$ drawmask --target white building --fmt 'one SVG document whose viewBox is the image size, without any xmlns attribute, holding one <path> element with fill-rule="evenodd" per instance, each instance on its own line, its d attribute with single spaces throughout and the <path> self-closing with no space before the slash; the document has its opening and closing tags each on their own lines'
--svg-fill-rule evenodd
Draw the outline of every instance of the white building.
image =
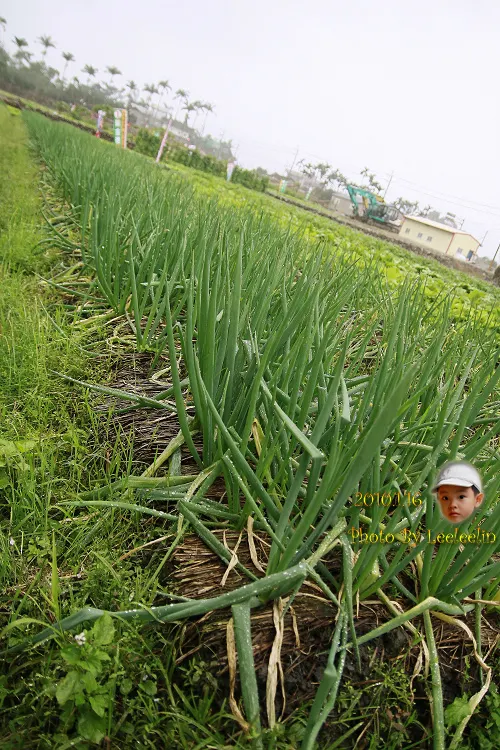
<svg viewBox="0 0 500 750">
<path fill-rule="evenodd" d="M 190 139 L 190 131 L 187 129 L 185 129 L 177 123 L 175 123 L 170 127 L 170 132 L 179 139 L 187 143 Z"/>
<path fill-rule="evenodd" d="M 330 209 L 349 216 L 353 216 L 353 207 L 352 202 L 348 194 L 344 192 L 335 191 L 330 200 L 328 207 Z"/>
<path fill-rule="evenodd" d="M 415 244 L 435 250 L 449 256 L 457 257 L 463 260 L 474 260 L 481 242 L 467 232 L 422 217 L 412 216 L 405 216 L 399 233 L 401 237 Z"/>
</svg>

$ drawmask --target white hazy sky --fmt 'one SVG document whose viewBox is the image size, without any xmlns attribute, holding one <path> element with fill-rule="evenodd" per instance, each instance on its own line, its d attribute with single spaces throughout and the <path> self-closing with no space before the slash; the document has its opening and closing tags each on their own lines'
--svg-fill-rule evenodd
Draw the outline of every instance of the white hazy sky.
<svg viewBox="0 0 500 750">
<path fill-rule="evenodd" d="M 497 91 L 500 68 L 500 4 L 494 0 L 260 0 L 192 0 L 188 3 L 171 0 L 42 0 L 2 0 L 0 15 L 7 19 L 6 48 L 13 52 L 12 36 L 25 36 L 33 52 L 41 49 L 36 40 L 41 34 L 50 34 L 58 47 L 48 53 L 47 62 L 62 70 L 61 51 L 71 51 L 76 57 L 67 74 L 78 75 L 87 62 L 102 71 L 111 64 L 123 71 L 123 83 L 130 78 L 141 84 L 168 78 L 174 89 L 187 88 L 193 98 L 214 103 L 217 112 L 207 121 L 207 132 L 233 139 L 241 165 L 281 171 L 290 166 L 298 146 L 300 159 L 327 161 L 355 181 L 364 166 L 368 166 L 385 186 L 392 171 L 394 176 L 386 197 L 389 201 L 403 196 L 465 219 L 464 227 L 480 239 L 488 231 L 481 254 L 492 257 L 500 241 L 500 98 Z"/>
</svg>

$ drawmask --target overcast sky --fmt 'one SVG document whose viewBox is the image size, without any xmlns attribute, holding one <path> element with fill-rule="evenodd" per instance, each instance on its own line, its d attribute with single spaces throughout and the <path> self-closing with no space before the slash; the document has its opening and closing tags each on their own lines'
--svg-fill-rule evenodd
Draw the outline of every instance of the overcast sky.
<svg viewBox="0 0 500 750">
<path fill-rule="evenodd" d="M 41 50 L 36 41 L 41 34 L 50 34 L 58 47 L 47 55 L 47 62 L 62 71 L 61 51 L 71 51 L 76 58 L 67 75 L 80 75 L 84 64 L 94 64 L 101 72 L 110 64 L 123 71 L 123 83 L 130 78 L 142 85 L 168 78 L 173 88 L 188 88 L 191 98 L 214 103 L 217 112 L 207 120 L 207 133 L 233 139 L 241 165 L 280 171 L 291 166 L 298 147 L 298 159 L 327 161 L 355 181 L 362 167 L 368 166 L 385 186 L 391 173 L 395 173 L 386 197 L 389 202 L 401 196 L 456 214 L 479 240 L 489 231 L 480 254 L 492 256 L 500 242 L 500 85 L 500 4 L 492 0 L 193 0 L 188 3 L 170 0 L 2 0 L 0 15 L 7 19 L 6 48 L 13 52 L 12 36 L 25 36 L 32 51 Z"/>
</svg>

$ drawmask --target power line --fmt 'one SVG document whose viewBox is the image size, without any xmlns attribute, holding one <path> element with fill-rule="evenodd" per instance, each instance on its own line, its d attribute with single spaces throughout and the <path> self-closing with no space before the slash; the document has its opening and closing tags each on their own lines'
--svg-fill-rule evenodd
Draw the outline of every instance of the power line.
<svg viewBox="0 0 500 750">
<path fill-rule="evenodd" d="M 495 212 L 486 210 L 475 205 L 471 205 L 455 200 L 449 198 L 443 195 L 432 193 L 420 188 L 414 188 L 415 192 L 422 194 L 440 201 L 444 201 L 468 210 L 480 212 L 480 213 L 490 215 L 499 218 L 500 216 L 500 208 Z M 402 178 L 394 178 L 394 182 L 399 180 Z"/>
<path fill-rule="evenodd" d="M 471 204 L 473 205 L 460 204 L 470 208 L 476 206 L 478 210 L 485 208 L 500 212 L 500 206 L 494 206 L 482 203 L 450 194 L 448 194 L 438 190 L 433 193 L 425 192 L 427 189 L 413 182 L 401 177 L 395 177 L 395 181 L 402 182 L 414 187 L 425 194 L 429 195 L 432 197 L 450 200 L 450 202 L 454 202 L 449 199 L 455 199 L 459 201 L 466 201 L 467 204 Z"/>
<path fill-rule="evenodd" d="M 385 193 L 391 184 L 398 183 L 402 186 L 410 186 L 416 192 L 439 201 L 444 201 L 460 207 L 469 211 L 474 211 L 489 216 L 500 217 L 500 206 L 495 206 L 470 199 L 464 198 L 437 190 L 433 191 L 405 178 L 380 170 L 376 170 L 377 174 L 389 180 Z M 288 146 L 266 143 L 249 138 L 244 138 L 242 142 L 259 146 L 264 149 L 269 150 L 293 153 L 296 149 Z M 301 148 L 301 154 L 308 157 L 316 159 L 321 162 L 326 161 L 325 157 L 308 151 Z M 359 172 L 359 167 L 352 164 L 346 165 L 344 164 L 342 168 L 349 172 Z M 468 223 L 479 223 L 472 220 L 468 219 Z"/>
<path fill-rule="evenodd" d="M 389 177 L 389 179 L 384 191 L 383 196 L 384 199 L 385 197 L 394 177 L 394 173 L 392 172 Z"/>
<path fill-rule="evenodd" d="M 288 178 L 293 170 L 293 166 L 294 168 L 298 156 L 299 150 L 299 146 L 297 146 L 295 151 L 293 161 L 291 166 L 288 171 L 287 176 L 288 176 Z"/>
</svg>

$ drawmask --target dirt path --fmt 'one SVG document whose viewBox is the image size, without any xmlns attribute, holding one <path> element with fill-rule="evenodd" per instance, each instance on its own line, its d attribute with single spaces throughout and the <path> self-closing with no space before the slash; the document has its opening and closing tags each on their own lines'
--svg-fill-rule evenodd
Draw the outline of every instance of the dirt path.
<svg viewBox="0 0 500 750">
<path fill-rule="evenodd" d="M 407 242 L 393 232 L 372 226 L 343 215 L 330 213 L 310 206 L 306 206 L 302 203 L 282 195 L 278 195 L 270 191 L 266 191 L 266 194 L 276 199 L 323 217 L 340 224 L 378 239 L 397 245 L 422 257 L 433 259 L 445 266 L 451 268 L 492 283 L 493 275 L 468 263 L 461 262 L 453 258 L 420 246 Z"/>
</svg>

